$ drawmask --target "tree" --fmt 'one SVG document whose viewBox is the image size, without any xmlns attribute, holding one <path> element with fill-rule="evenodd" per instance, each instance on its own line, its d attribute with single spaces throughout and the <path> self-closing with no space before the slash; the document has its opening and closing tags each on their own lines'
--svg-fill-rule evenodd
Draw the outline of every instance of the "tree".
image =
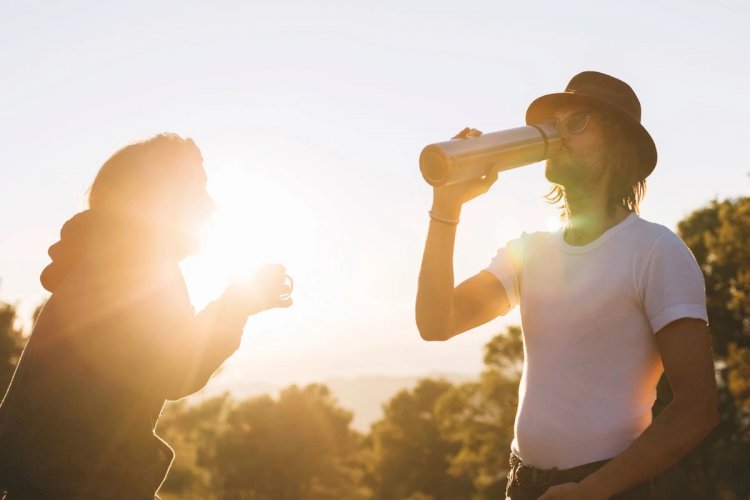
<svg viewBox="0 0 750 500">
<path fill-rule="evenodd" d="M 523 362 L 523 342 L 520 328 L 512 325 L 505 333 L 495 336 L 485 347 L 484 363 L 485 368 L 478 382 L 463 384 L 450 391 L 439 400 L 438 405 L 442 434 L 450 441 L 460 445 L 458 452 L 451 457 L 448 473 L 456 477 L 464 477 L 471 481 L 475 492 L 474 498 L 499 498 L 503 496 L 509 465 L 508 457 L 514 433 L 514 424 L 518 401 L 518 388 Z"/>
<path fill-rule="evenodd" d="M 160 491 L 164 498 L 197 499 L 309 500 L 337 498 L 357 499 L 366 497 L 366 492 L 360 487 L 361 469 L 357 453 L 362 438 L 350 428 L 351 413 L 339 407 L 326 386 L 314 384 L 304 387 L 291 386 L 283 390 L 277 400 L 265 395 L 235 403 L 226 395 L 208 400 L 196 405 L 181 402 L 170 405 L 159 425 L 159 431 L 175 448 L 177 457 L 166 482 Z"/>
<path fill-rule="evenodd" d="M 18 324 L 17 312 L 15 306 L 7 303 L 0 303 L 0 398 L 4 395 L 10 382 L 26 341 L 21 328 Z"/>
<path fill-rule="evenodd" d="M 384 405 L 384 417 L 373 425 L 368 443 L 372 450 L 372 460 L 367 480 L 377 499 L 451 499 L 466 498 L 472 489 L 471 483 L 466 477 L 456 477 L 448 473 L 451 459 L 460 449 L 460 444 L 451 441 L 442 436 L 437 407 L 438 400 L 453 389 L 453 385 L 443 380 L 424 379 L 412 390 L 403 390 Z"/>
<path fill-rule="evenodd" d="M 750 198 L 739 198 L 721 202 L 713 201 L 706 207 L 692 213 L 678 225 L 678 232 L 693 252 L 703 272 L 706 281 L 707 301 L 711 330 L 714 337 L 714 351 L 720 358 L 724 358 L 729 354 L 730 344 L 742 348 L 750 348 Z"/>
<path fill-rule="evenodd" d="M 212 500 L 220 498 L 214 490 L 214 480 L 211 470 L 215 469 L 216 453 L 215 444 L 218 435 L 221 431 L 227 414 L 233 406 L 228 394 L 203 401 L 198 404 L 190 404 L 184 399 L 167 405 L 158 425 L 158 432 L 176 451 L 175 459 L 160 492 L 166 500 L 172 495 L 183 500 Z"/>
<path fill-rule="evenodd" d="M 716 367 L 720 406 L 720 423 L 708 439 L 658 480 L 660 492 L 665 498 L 747 498 L 750 494 L 750 480 L 746 473 L 750 463 L 750 318 L 750 198 L 743 197 L 731 200 L 714 201 L 692 213 L 678 224 L 678 233 L 692 251 L 705 277 L 708 314 Z M 668 384 L 664 378 L 660 383 L 655 413 L 667 403 L 671 397 Z"/>
<path fill-rule="evenodd" d="M 302 388 L 292 386 L 282 391 L 277 401 L 265 396 L 244 401 L 233 408 L 227 415 L 224 427 L 217 437 L 215 458 L 212 470 L 217 486 L 223 493 L 222 498 L 251 498 L 280 500 L 302 499 L 357 498 L 357 474 L 355 458 L 359 437 L 350 427 L 352 417 L 351 413 L 339 407 L 326 386 L 313 384 Z"/>
<path fill-rule="evenodd" d="M 486 345 L 484 359 L 485 369 L 478 381 L 456 385 L 443 380 L 424 379 L 412 390 L 401 391 L 384 405 L 384 417 L 373 425 L 367 444 L 370 453 L 367 480 L 377 499 L 486 499 L 503 497 L 509 467 L 508 458 L 518 400 L 518 385 L 523 364 L 523 346 L 520 327 L 510 327 L 507 331 L 496 336 Z"/>
</svg>

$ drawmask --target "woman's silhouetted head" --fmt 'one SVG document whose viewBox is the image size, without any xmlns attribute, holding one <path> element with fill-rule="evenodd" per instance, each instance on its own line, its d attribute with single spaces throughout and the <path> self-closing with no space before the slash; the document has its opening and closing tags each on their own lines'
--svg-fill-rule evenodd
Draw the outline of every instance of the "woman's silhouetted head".
<svg viewBox="0 0 750 500">
<path fill-rule="evenodd" d="M 171 240 L 182 257 L 195 251 L 199 231 L 206 223 L 213 209 L 213 203 L 206 190 L 206 179 L 201 152 L 192 139 L 184 139 L 176 134 L 164 133 L 143 141 L 126 146 L 115 153 L 102 165 L 90 189 L 88 202 L 91 211 L 151 229 L 165 240 Z"/>
</svg>

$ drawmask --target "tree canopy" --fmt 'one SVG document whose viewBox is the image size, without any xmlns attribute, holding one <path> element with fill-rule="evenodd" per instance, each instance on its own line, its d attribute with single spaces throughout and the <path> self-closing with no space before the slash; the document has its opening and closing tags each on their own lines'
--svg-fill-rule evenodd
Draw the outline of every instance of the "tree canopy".
<svg viewBox="0 0 750 500">
<path fill-rule="evenodd" d="M 18 320 L 16 308 L 13 304 L 0 303 L 0 392 L 0 398 L 4 395 L 10 382 L 25 343 L 25 339 Z"/>
</svg>

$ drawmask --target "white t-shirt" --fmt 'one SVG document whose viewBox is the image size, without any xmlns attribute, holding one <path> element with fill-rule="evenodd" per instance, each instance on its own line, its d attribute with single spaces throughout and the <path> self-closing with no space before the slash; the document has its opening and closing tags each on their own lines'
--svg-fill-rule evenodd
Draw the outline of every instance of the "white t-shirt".
<svg viewBox="0 0 750 500">
<path fill-rule="evenodd" d="M 651 409 L 656 397 L 656 385 L 663 369 L 654 334 L 672 321 L 682 318 L 695 318 L 707 321 L 704 280 L 695 258 L 683 242 L 669 229 L 631 215 L 586 246 L 571 246 L 564 241 L 563 232 L 524 234 L 499 251 L 487 269 L 503 284 L 512 307 L 520 303 L 525 355 L 512 450 L 526 463 L 541 468 L 568 468 L 613 457 L 629 446 L 651 422 Z"/>
</svg>

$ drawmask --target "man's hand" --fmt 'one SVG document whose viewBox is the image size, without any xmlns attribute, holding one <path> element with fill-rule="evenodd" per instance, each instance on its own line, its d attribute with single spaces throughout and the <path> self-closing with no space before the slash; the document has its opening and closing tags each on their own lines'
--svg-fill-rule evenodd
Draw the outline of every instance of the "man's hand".
<svg viewBox="0 0 750 500">
<path fill-rule="evenodd" d="M 241 304 L 245 313 L 249 316 L 268 309 L 292 306 L 292 300 L 290 296 L 292 290 L 292 280 L 286 273 L 283 265 L 266 265 L 250 280 L 236 281 L 228 287 L 227 294 L 231 295 L 235 303 Z"/>
<path fill-rule="evenodd" d="M 598 496 L 580 483 L 566 483 L 550 487 L 538 500 L 605 500 L 606 497 Z"/>
<path fill-rule="evenodd" d="M 497 180 L 498 174 L 494 173 L 479 179 L 462 182 L 452 185 L 433 188 L 433 201 L 432 212 L 437 216 L 450 219 L 457 219 L 460 214 L 461 206 L 465 203 L 487 192 L 493 183 Z M 465 139 L 482 135 L 481 131 L 467 127 L 457 134 L 453 139 Z"/>
<path fill-rule="evenodd" d="M 464 129 L 455 135 L 452 139 L 463 139 L 473 137 L 480 137 L 483 133 L 476 129 L 465 127 Z"/>
</svg>

